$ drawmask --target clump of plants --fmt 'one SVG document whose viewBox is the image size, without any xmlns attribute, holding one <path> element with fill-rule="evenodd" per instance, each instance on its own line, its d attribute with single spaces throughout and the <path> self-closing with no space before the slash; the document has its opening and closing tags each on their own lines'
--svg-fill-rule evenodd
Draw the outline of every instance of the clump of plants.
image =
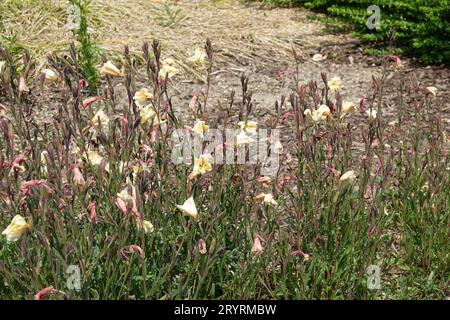
<svg viewBox="0 0 450 320">
<path fill-rule="evenodd" d="M 82 75 L 88 82 L 90 91 L 93 92 L 98 88 L 100 78 L 96 65 L 100 62 L 98 50 L 95 46 L 91 31 L 89 29 L 88 25 L 89 9 L 91 2 L 90 0 L 69 0 L 68 15 L 68 22 L 66 26 L 73 31 L 79 45 L 78 48 L 78 59 Z"/>
<path fill-rule="evenodd" d="M 125 46 L 122 68 L 105 59 L 99 71 L 104 90 L 98 95 L 88 93 L 86 80 L 78 74 L 78 51 L 72 45 L 70 57 L 49 56 L 50 71 L 33 80 L 26 72 L 20 78 L 14 77 L 15 62 L 6 50 L 0 50 L 0 89 L 1 97 L 0 133 L 0 274 L 0 297 L 6 299 L 311 299 L 442 298 L 448 296 L 448 227 L 450 220 L 449 143 L 440 111 L 439 91 L 411 78 L 400 83 L 393 119 L 386 115 L 384 89 L 390 85 L 389 72 L 402 73 L 400 59 L 386 59 L 383 77 L 373 79 L 373 90 L 359 101 L 348 101 L 342 91 L 345 84 L 338 77 L 322 74 L 322 82 L 300 80 L 301 61 L 297 52 L 293 52 L 295 64 L 294 87 L 289 97 L 280 97 L 265 120 L 255 117 L 250 76 L 242 75 L 240 93 L 233 92 L 217 102 L 208 99 L 214 64 L 213 44 L 209 41 L 186 61 L 208 78 L 204 88 L 193 93 L 191 102 L 176 113 L 171 87 L 182 70 L 176 60 L 163 54 L 159 41 L 141 47 L 145 65 L 139 68 Z M 259 150 L 279 157 L 279 168 L 270 174 L 265 174 L 263 163 L 250 159 L 256 137 L 271 142 Z M 45 95 L 56 91 L 59 95 L 53 115 L 42 122 L 37 121 L 36 90 Z M 200 141 L 200 154 L 188 154 L 183 162 L 174 156 L 174 150 L 189 142 L 180 138 L 180 131 Z M 216 128 L 223 132 L 222 141 L 211 149 L 207 136 Z M 218 162 L 218 156 L 231 148 L 230 163 Z M 33 58 L 24 56 L 25 70 L 34 70 Z M 244 164 L 238 164 L 236 150 L 243 150 Z M 278 139 L 271 133 L 284 127 Z M 231 139 L 225 139 L 226 128 L 231 129 Z M 145 82 L 137 82 L 137 75 L 146 77 Z M 257 130 L 263 128 L 271 134 L 264 135 Z"/>
<path fill-rule="evenodd" d="M 387 48 L 389 44 L 389 35 L 392 29 L 396 30 L 398 44 L 404 53 L 420 57 L 421 60 L 427 63 L 450 63 L 450 44 L 448 40 L 450 36 L 450 0 L 398 0 L 394 1 L 388 0 L 375 0 L 370 2 L 358 0 L 263 0 L 267 2 L 291 5 L 303 5 L 308 8 L 328 13 L 335 18 L 327 19 L 333 23 L 340 22 L 348 22 L 363 41 L 370 42 L 382 48 Z M 367 28 L 367 22 L 374 11 L 367 8 L 374 5 L 380 7 L 380 24 L 378 28 Z"/>
</svg>

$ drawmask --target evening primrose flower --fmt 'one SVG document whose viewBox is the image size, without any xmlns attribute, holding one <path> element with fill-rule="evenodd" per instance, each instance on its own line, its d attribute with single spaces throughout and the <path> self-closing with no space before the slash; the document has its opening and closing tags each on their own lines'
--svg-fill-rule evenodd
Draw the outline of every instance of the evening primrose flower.
<svg viewBox="0 0 450 320">
<path fill-rule="evenodd" d="M 4 61 L 0 61 L 0 77 L 3 75 L 6 69 L 6 62 Z"/>
<path fill-rule="evenodd" d="M 143 222 L 138 222 L 137 226 L 138 230 L 139 230 L 143 229 L 145 234 L 149 233 L 153 233 L 154 231 L 154 227 L 151 222 L 150 222 L 146 220 L 141 221 Z"/>
<path fill-rule="evenodd" d="M 281 154 L 283 151 L 283 146 L 280 141 L 281 140 L 277 140 L 274 146 L 274 152 L 277 154 Z"/>
<path fill-rule="evenodd" d="M 367 110 L 366 109 L 366 114 L 370 117 L 368 118 L 375 119 L 377 118 L 377 111 L 374 109 L 371 110 L 373 111 Z"/>
<path fill-rule="evenodd" d="M 171 58 L 167 58 L 162 62 L 162 66 L 159 72 L 159 77 L 165 79 L 166 77 L 171 78 L 177 74 L 179 73 L 179 71 L 175 66 L 175 61 Z"/>
<path fill-rule="evenodd" d="M 110 61 L 106 61 L 108 62 L 104 63 L 100 71 L 100 73 L 102 76 L 121 77 L 123 76 L 122 72 Z"/>
<path fill-rule="evenodd" d="M 148 103 L 153 97 L 153 96 L 149 91 L 147 88 L 142 88 L 141 90 L 136 92 L 133 98 L 137 106 L 142 107 L 146 106 Z"/>
<path fill-rule="evenodd" d="M 193 126 L 193 131 L 198 134 L 203 138 L 204 134 L 209 130 L 209 126 L 205 124 L 205 121 L 199 120 L 198 119 L 195 123 L 194 128 Z"/>
<path fill-rule="evenodd" d="M 152 107 L 153 106 L 145 106 L 147 107 L 143 107 L 140 111 L 141 125 L 145 125 L 149 120 L 157 116 L 156 115 L 156 114 Z"/>
<path fill-rule="evenodd" d="M 176 207 L 180 210 L 186 215 L 191 217 L 195 220 L 198 220 L 198 212 L 192 195 L 190 198 L 185 201 L 183 205 L 176 205 Z"/>
<path fill-rule="evenodd" d="M 94 116 L 91 120 L 92 125 L 95 127 L 100 127 L 103 129 L 107 127 L 109 122 L 109 118 L 107 114 L 101 109 L 94 115 Z"/>
<path fill-rule="evenodd" d="M 252 248 L 251 252 L 254 253 L 259 253 L 263 252 L 263 249 L 261 243 L 260 237 L 256 234 L 255 234 Z"/>
<path fill-rule="evenodd" d="M 151 105 L 141 108 L 140 112 L 141 124 L 143 126 L 150 122 L 149 121 L 149 120 L 153 119 L 152 124 L 151 122 L 151 127 L 161 124 L 165 122 L 165 120 L 160 120 L 156 113 L 153 109 Z"/>
<path fill-rule="evenodd" d="M 237 123 L 239 125 L 241 130 L 245 132 L 254 133 L 256 133 L 257 127 L 257 122 L 253 121 L 241 121 Z"/>
<path fill-rule="evenodd" d="M 22 235 L 25 231 L 31 229 L 31 224 L 27 223 L 25 219 L 20 215 L 15 215 L 17 216 L 14 216 L 11 222 L 7 228 L 2 232 L 2 235 L 5 235 L 8 242 L 13 242 L 18 240 Z"/>
<path fill-rule="evenodd" d="M 339 181 L 344 181 L 348 180 L 351 181 L 356 179 L 357 177 L 356 173 L 354 172 L 356 171 L 351 170 L 346 172 L 340 177 Z"/>
<path fill-rule="evenodd" d="M 202 49 L 199 48 L 195 49 L 194 55 L 187 60 L 194 64 L 199 66 L 203 66 L 204 65 L 206 56 L 207 56 L 205 51 Z"/>
<path fill-rule="evenodd" d="M 135 194 L 134 186 L 132 189 L 131 193 L 129 192 L 128 187 L 125 187 L 121 192 L 117 193 L 117 198 L 121 199 L 124 202 L 128 204 L 133 205 L 135 201 L 134 192 Z"/>
<path fill-rule="evenodd" d="M 346 114 L 347 113 L 352 113 L 356 111 L 356 107 L 354 103 L 346 101 L 345 100 L 342 104 L 342 113 Z"/>
<path fill-rule="evenodd" d="M 56 72 L 50 69 L 43 69 L 43 71 L 42 71 L 45 76 L 45 81 L 50 82 L 54 82 L 58 81 L 59 77 Z"/>
<path fill-rule="evenodd" d="M 249 144 L 255 140 L 251 138 L 251 137 L 247 135 L 245 131 L 240 131 L 240 132 L 236 137 L 236 145 Z"/>
<path fill-rule="evenodd" d="M 26 80 L 24 76 L 20 76 L 19 79 L 19 92 L 27 92 L 27 94 L 30 90 L 26 83 Z"/>
<path fill-rule="evenodd" d="M 328 83 L 329 88 L 333 91 L 338 91 L 340 89 L 341 85 L 341 79 L 338 77 L 333 77 Z"/>
<path fill-rule="evenodd" d="M 435 87 L 426 87 L 426 90 L 434 96 L 436 96 L 438 91 L 439 90 Z"/>
<path fill-rule="evenodd" d="M 262 200 L 263 203 L 270 205 L 276 205 L 278 204 L 274 199 L 272 194 L 271 193 L 265 194 L 267 193 L 260 193 L 260 194 L 256 196 L 257 201 L 258 200 Z"/>
<path fill-rule="evenodd" d="M 94 166 L 98 166 L 100 165 L 103 158 L 97 151 L 88 151 L 84 153 L 83 158 L 87 161 L 92 165 Z"/>
<path fill-rule="evenodd" d="M 188 177 L 193 178 L 199 175 L 199 174 L 203 174 L 207 172 L 212 171 L 212 165 L 211 163 L 212 159 L 210 155 L 199 155 L 201 156 L 197 159 L 196 159 L 194 163 L 194 167 L 192 173 Z"/>
<path fill-rule="evenodd" d="M 78 166 L 77 165 L 73 165 L 72 167 L 73 179 L 73 183 L 77 186 L 81 187 L 84 186 L 85 182 L 84 176 L 82 174 Z"/>
<path fill-rule="evenodd" d="M 204 254 L 203 255 L 207 253 L 206 241 L 204 239 L 200 239 L 198 246 L 200 254 Z"/>
<path fill-rule="evenodd" d="M 306 116 L 315 122 L 319 122 L 324 121 L 329 117 L 331 116 L 331 112 L 328 106 L 324 105 L 321 105 L 318 109 L 311 112 L 311 110 L 310 109 L 306 109 L 304 112 L 305 117 Z"/>
</svg>

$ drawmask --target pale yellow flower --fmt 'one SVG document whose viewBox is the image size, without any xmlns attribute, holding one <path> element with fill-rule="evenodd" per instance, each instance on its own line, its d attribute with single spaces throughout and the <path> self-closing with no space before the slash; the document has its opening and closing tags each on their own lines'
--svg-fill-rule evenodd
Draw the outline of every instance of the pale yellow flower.
<svg viewBox="0 0 450 320">
<path fill-rule="evenodd" d="M 102 76 L 121 77 L 123 76 L 122 72 L 110 61 L 106 61 L 108 62 L 104 63 L 100 71 L 100 73 Z"/>
<path fill-rule="evenodd" d="M 91 119 L 91 123 L 92 123 L 94 127 L 99 127 L 99 126 L 103 129 L 107 128 L 109 122 L 109 118 L 107 114 L 101 109 L 94 115 L 95 116 Z"/>
<path fill-rule="evenodd" d="M 100 165 L 103 158 L 97 151 L 88 151 L 84 153 L 83 158 L 87 160 L 91 165 L 95 166 L 99 166 Z"/>
<path fill-rule="evenodd" d="M 150 119 L 156 116 L 156 114 L 152 107 L 150 106 L 149 106 L 142 108 L 140 111 L 141 125 L 145 125 Z"/>
<path fill-rule="evenodd" d="M 159 72 L 159 77 L 165 79 L 166 77 L 171 78 L 177 74 L 179 73 L 179 71 L 175 66 L 175 61 L 171 58 L 167 58 L 162 62 L 162 66 Z"/>
<path fill-rule="evenodd" d="M 324 105 L 321 105 L 318 109 L 311 112 L 311 110 L 310 109 L 306 109 L 303 114 L 315 122 L 317 122 L 326 121 L 328 116 L 329 117 L 331 116 L 331 112 L 328 106 Z"/>
<path fill-rule="evenodd" d="M 281 140 L 277 140 L 274 146 L 274 152 L 277 154 L 281 154 L 283 151 L 283 146 L 280 141 Z"/>
<path fill-rule="evenodd" d="M 240 131 L 240 132 L 236 137 L 236 145 L 249 144 L 255 140 L 251 138 L 251 137 L 247 135 L 245 131 Z"/>
<path fill-rule="evenodd" d="M 46 174 L 48 174 L 47 164 L 47 160 L 48 152 L 44 150 L 44 151 L 41 152 L 40 157 L 42 171 Z"/>
<path fill-rule="evenodd" d="M 257 201 L 258 200 L 262 200 L 263 203 L 270 205 L 276 205 L 278 204 L 274 199 L 272 194 L 270 193 L 260 193 L 260 194 L 256 196 Z"/>
<path fill-rule="evenodd" d="M 162 61 L 162 65 L 175 66 L 175 64 L 176 64 L 174 59 L 172 58 L 167 58 Z"/>
<path fill-rule="evenodd" d="M 368 118 L 375 119 L 377 118 L 377 111 L 374 109 L 371 110 L 373 111 L 367 110 L 366 109 L 366 114 L 370 117 Z"/>
<path fill-rule="evenodd" d="M 135 200 L 135 196 L 134 195 L 136 191 L 134 185 L 131 189 L 131 194 L 128 187 L 125 187 L 121 192 L 117 193 L 117 197 L 119 198 L 126 203 L 130 204 L 130 205 L 134 204 Z"/>
<path fill-rule="evenodd" d="M 329 88 L 333 91 L 338 91 L 340 89 L 341 85 L 341 79 L 338 77 L 333 77 L 328 83 Z"/>
<path fill-rule="evenodd" d="M 203 66 L 205 62 L 206 56 L 207 56 L 205 51 L 202 49 L 199 48 L 195 49 L 194 55 L 187 60 L 194 64 L 199 66 Z"/>
<path fill-rule="evenodd" d="M 253 121 L 241 121 L 237 124 L 239 125 L 241 130 L 247 132 L 252 133 L 256 133 L 257 127 L 257 122 Z"/>
<path fill-rule="evenodd" d="M 345 100 L 342 104 L 342 113 L 352 113 L 356 111 L 356 107 L 354 103 L 346 101 Z"/>
<path fill-rule="evenodd" d="M 43 72 L 45 76 L 45 81 L 50 82 L 54 82 L 58 81 L 59 78 L 58 74 L 54 71 L 50 69 L 43 69 L 42 73 Z"/>
<path fill-rule="evenodd" d="M 15 215 L 17 216 L 14 216 L 11 222 L 7 228 L 1 234 L 6 236 L 7 241 L 12 242 L 17 241 L 22 235 L 26 230 L 31 229 L 31 224 L 27 223 L 25 219 L 20 215 Z"/>
<path fill-rule="evenodd" d="M 193 170 L 189 177 L 192 178 L 196 177 L 200 174 L 204 174 L 207 172 L 212 171 L 212 159 L 210 155 L 200 155 L 200 157 L 199 158 L 195 160 Z"/>
<path fill-rule="evenodd" d="M 4 61 L 0 61 L 0 77 L 3 75 L 6 69 L 6 62 Z"/>
<path fill-rule="evenodd" d="M 137 106 L 142 107 L 146 106 L 148 103 L 153 97 L 153 96 L 149 91 L 147 88 L 142 88 L 141 90 L 136 92 L 133 98 Z"/>
<path fill-rule="evenodd" d="M 146 234 L 149 233 L 153 233 L 154 231 L 154 227 L 151 222 L 150 222 L 146 220 L 141 221 L 143 222 L 138 222 L 137 226 L 138 230 L 144 229 L 144 233 Z"/>
<path fill-rule="evenodd" d="M 198 119 L 195 123 L 194 128 L 193 126 L 193 131 L 198 134 L 202 137 L 203 137 L 205 133 L 209 130 L 209 126 L 205 124 L 205 121 L 199 120 Z"/>
<path fill-rule="evenodd" d="M 264 197 L 263 202 L 270 205 L 277 205 L 277 203 L 274 199 L 272 194 L 268 193 L 270 194 L 264 194 Z"/>
<path fill-rule="evenodd" d="M 186 215 L 191 217 L 195 220 L 199 219 L 198 218 L 198 212 L 192 195 L 190 198 L 185 201 L 183 205 L 176 205 L 176 207 L 180 210 Z"/>
<path fill-rule="evenodd" d="M 426 87 L 426 90 L 430 93 L 435 96 L 437 95 L 438 89 L 435 87 Z"/>
<path fill-rule="evenodd" d="M 356 179 L 357 177 L 356 173 L 354 172 L 356 171 L 351 170 L 346 172 L 340 177 L 339 181 L 344 181 L 348 180 L 351 181 Z"/>
<path fill-rule="evenodd" d="M 326 59 L 325 58 L 322 54 L 316 53 L 318 54 L 314 54 L 314 56 L 312 58 L 313 61 L 318 62 Z"/>
</svg>

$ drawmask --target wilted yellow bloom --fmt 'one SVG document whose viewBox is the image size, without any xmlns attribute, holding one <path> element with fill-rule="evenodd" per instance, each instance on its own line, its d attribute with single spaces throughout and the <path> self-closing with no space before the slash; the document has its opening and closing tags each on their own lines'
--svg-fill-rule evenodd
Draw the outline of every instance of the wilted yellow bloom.
<svg viewBox="0 0 450 320">
<path fill-rule="evenodd" d="M 257 127 L 257 122 L 253 121 L 241 121 L 237 124 L 239 125 L 241 130 L 246 132 L 255 133 L 256 133 Z"/>
<path fill-rule="evenodd" d="M 153 233 L 154 231 L 154 227 L 151 222 L 150 222 L 146 220 L 141 221 L 143 222 L 138 222 L 137 226 L 138 228 L 138 230 L 144 229 L 145 234 L 149 233 Z"/>
<path fill-rule="evenodd" d="M 145 125 L 150 119 L 156 116 L 156 114 L 152 107 L 153 106 L 149 106 L 142 108 L 140 111 L 141 125 Z"/>
<path fill-rule="evenodd" d="M 40 157 L 42 171 L 46 174 L 48 174 L 47 163 L 48 152 L 44 150 L 44 151 L 41 152 Z"/>
<path fill-rule="evenodd" d="M 368 118 L 375 119 L 377 118 L 377 111 L 374 109 L 371 110 L 373 111 L 367 110 L 366 109 L 366 114 L 370 117 Z"/>
<path fill-rule="evenodd" d="M 159 75 L 159 77 L 165 79 L 166 77 L 171 78 L 177 74 L 179 73 L 179 71 L 176 67 L 169 65 L 163 65 L 160 70 Z"/>
<path fill-rule="evenodd" d="M 236 137 L 236 145 L 248 144 L 254 141 L 251 137 L 247 135 L 245 131 L 240 131 L 240 132 Z"/>
<path fill-rule="evenodd" d="M 11 222 L 7 228 L 1 234 L 6 236 L 7 241 L 11 242 L 16 241 L 21 237 L 24 232 L 32 227 L 31 224 L 27 223 L 25 219 L 20 215 L 15 215 L 17 216 L 14 216 Z"/>
<path fill-rule="evenodd" d="M 121 77 L 123 76 L 122 72 L 110 61 L 107 61 L 102 67 L 100 71 L 100 73 L 102 76 Z"/>
<path fill-rule="evenodd" d="M 339 181 L 351 180 L 349 181 L 351 181 L 357 178 L 357 176 L 355 172 L 356 171 L 351 170 L 346 172 L 340 177 Z"/>
<path fill-rule="evenodd" d="M 333 91 L 338 91 L 340 89 L 341 85 L 341 79 L 338 77 L 333 77 L 328 83 L 329 88 Z"/>
<path fill-rule="evenodd" d="M 3 75 L 6 69 L 6 62 L 4 61 L 0 61 L 0 77 Z"/>
<path fill-rule="evenodd" d="M 165 120 L 160 120 L 156 113 L 151 105 L 150 105 L 140 109 L 140 111 L 141 125 L 144 126 L 149 123 L 149 122 L 152 118 L 153 120 L 150 126 L 152 127 L 161 124 L 165 122 Z"/>
<path fill-rule="evenodd" d="M 59 77 L 56 72 L 50 69 L 43 69 L 42 73 L 43 72 L 45 76 L 45 81 L 50 82 L 54 82 L 58 81 Z"/>
<path fill-rule="evenodd" d="M 274 152 L 277 154 L 281 154 L 283 151 L 283 146 L 280 141 L 281 140 L 277 140 L 274 146 Z"/>
<path fill-rule="evenodd" d="M 102 160 L 103 160 L 103 157 L 99 155 L 100 154 L 96 151 L 88 151 L 84 153 L 83 158 L 87 160 L 91 165 L 95 166 L 99 166 L 100 165 Z"/>
<path fill-rule="evenodd" d="M 437 95 L 438 89 L 435 87 L 426 87 L 426 90 L 430 93 L 435 96 Z"/>
<path fill-rule="evenodd" d="M 163 60 L 161 70 L 160 68 L 159 77 L 162 78 L 166 78 L 166 75 L 169 79 L 170 78 L 179 73 L 179 71 L 175 66 L 175 61 L 171 58 L 165 58 L 167 59 Z"/>
<path fill-rule="evenodd" d="M 134 204 L 135 200 L 134 193 L 135 193 L 135 189 L 133 186 L 130 194 L 129 189 L 130 188 L 126 187 L 119 193 L 117 193 L 117 197 L 119 198 L 126 203 L 131 205 Z"/>
<path fill-rule="evenodd" d="M 314 56 L 312 58 L 313 61 L 318 62 L 326 59 L 325 58 L 322 54 L 316 53 L 318 54 L 314 54 Z"/>
<path fill-rule="evenodd" d="M 354 103 L 346 101 L 345 100 L 342 104 L 342 112 L 345 113 L 352 113 L 356 111 L 356 107 Z"/>
<path fill-rule="evenodd" d="M 278 204 L 274 199 L 272 194 L 271 193 L 265 194 L 267 193 L 260 193 L 260 194 L 256 196 L 257 201 L 258 200 L 262 200 L 264 204 L 265 203 L 269 205 L 276 205 Z"/>
<path fill-rule="evenodd" d="M 162 61 L 162 65 L 175 66 L 175 64 L 176 64 L 174 59 L 170 58 L 167 58 Z"/>
<path fill-rule="evenodd" d="M 263 202 L 270 205 L 277 205 L 277 203 L 274 199 L 272 194 L 268 193 L 270 194 L 264 194 L 264 197 Z"/>
<path fill-rule="evenodd" d="M 109 122 L 109 118 L 107 114 L 101 109 L 94 115 L 94 116 L 91 120 L 93 126 L 95 127 L 99 127 L 99 126 L 103 129 L 107 127 Z"/>
<path fill-rule="evenodd" d="M 195 123 L 194 128 L 193 126 L 193 131 L 198 134 L 202 137 L 203 137 L 205 133 L 209 130 L 209 126 L 205 124 L 205 121 L 199 120 L 198 119 Z"/>
<path fill-rule="evenodd" d="M 196 220 L 198 219 L 198 212 L 192 195 L 190 198 L 185 201 L 183 205 L 176 205 L 176 207 L 184 213 L 184 214 L 189 216 Z"/>
<path fill-rule="evenodd" d="M 254 253 L 258 254 L 263 252 L 263 249 L 260 238 L 258 235 L 255 235 L 254 238 L 254 240 L 251 252 Z"/>
<path fill-rule="evenodd" d="M 304 115 L 311 119 L 315 122 L 325 121 L 327 118 L 327 117 L 331 116 L 331 112 L 328 106 L 324 105 L 321 105 L 318 109 L 311 112 L 311 110 L 310 109 L 306 109 L 304 112 Z"/>
<path fill-rule="evenodd" d="M 212 171 L 212 159 L 210 155 L 200 155 L 200 157 L 199 158 L 195 160 L 194 165 L 193 171 L 189 176 L 189 178 L 193 178 L 200 174 L 203 174 L 207 172 Z"/>
<path fill-rule="evenodd" d="M 146 106 L 148 103 L 153 97 L 153 95 L 149 92 L 147 88 L 142 88 L 141 90 L 136 92 L 133 98 L 137 106 L 142 107 Z"/>
<path fill-rule="evenodd" d="M 196 65 L 203 66 L 205 62 L 206 57 L 206 53 L 203 49 L 197 48 L 195 51 L 194 55 L 187 60 Z"/>
</svg>

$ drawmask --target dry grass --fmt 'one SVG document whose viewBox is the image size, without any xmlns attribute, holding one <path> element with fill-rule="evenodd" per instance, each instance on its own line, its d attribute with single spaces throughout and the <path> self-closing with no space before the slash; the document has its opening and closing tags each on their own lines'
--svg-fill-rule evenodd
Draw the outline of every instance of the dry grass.
<svg viewBox="0 0 450 320">
<path fill-rule="evenodd" d="M 287 9 L 279 8 L 261 11 L 259 5 L 250 5 L 244 6 L 237 1 L 228 1 L 187 0 L 173 1 L 156 0 L 148 1 L 138 0 L 134 1 L 118 0 L 94 0 L 92 4 L 91 26 L 101 48 L 109 51 L 120 52 L 125 44 L 129 44 L 133 53 L 139 52 L 143 42 L 158 37 L 165 45 L 166 52 L 180 59 L 188 55 L 208 37 L 219 47 L 223 48 L 218 54 L 218 62 L 230 62 L 242 59 L 258 59 L 266 63 L 271 63 L 279 60 L 281 56 L 285 56 L 293 44 L 303 47 L 313 47 L 324 41 L 336 41 L 337 37 L 324 34 L 320 25 L 306 20 L 303 9 Z M 27 48 L 35 58 L 42 58 L 48 53 L 66 50 L 69 42 L 74 40 L 71 32 L 64 27 L 67 19 L 67 1 L 57 0 L 5 0 L 0 4 L 1 20 L 0 25 L 1 43 L 14 48 Z"/>
</svg>

